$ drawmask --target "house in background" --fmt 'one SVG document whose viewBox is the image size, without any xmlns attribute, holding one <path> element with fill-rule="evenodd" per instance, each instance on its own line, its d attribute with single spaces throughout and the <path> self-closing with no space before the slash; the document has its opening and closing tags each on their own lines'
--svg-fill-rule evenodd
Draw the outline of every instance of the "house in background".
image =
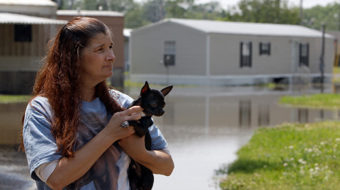
<svg viewBox="0 0 340 190">
<path fill-rule="evenodd" d="M 55 35 L 59 27 L 67 23 L 67 21 L 76 16 L 88 16 L 100 19 L 111 29 L 114 41 L 114 52 L 116 56 L 116 60 L 114 66 L 114 73 L 110 83 L 116 87 L 123 87 L 124 75 L 123 76 L 124 66 L 124 39 L 123 35 L 124 21 L 124 16 L 120 13 L 109 11 L 57 11 L 57 4 L 50 0 L 0 0 L 0 34 L 1 38 L 0 43 L 0 93 L 7 94 L 31 94 L 34 82 L 36 73 L 42 65 L 42 60 L 46 53 L 48 43 Z"/>
<path fill-rule="evenodd" d="M 116 58 L 113 69 L 113 74 L 110 81 L 113 86 L 122 88 L 124 84 L 124 38 L 123 34 L 124 26 L 124 14 L 112 11 L 100 11 L 78 10 L 57 10 L 57 18 L 63 20 L 71 20 L 73 17 L 82 16 L 97 18 L 103 22 L 111 29 L 113 41 L 114 43 L 113 50 L 115 54 Z"/>
<path fill-rule="evenodd" d="M 56 11 L 57 7 L 54 2 L 47 0 L 0 0 L 0 34 L 1 38 L 0 43 L 0 93 L 13 94 L 27 94 L 31 93 L 35 78 L 36 73 L 41 66 L 41 59 L 45 56 L 47 43 L 55 34 L 57 27 L 67 22 L 63 20 L 56 20 Z"/>
<path fill-rule="evenodd" d="M 276 81 L 284 79 L 294 82 L 294 78 L 302 76 L 311 80 L 320 77 L 320 62 L 322 33 L 302 26 L 293 25 L 248 23 L 179 19 L 168 19 L 132 31 L 130 39 L 130 55 L 131 71 L 130 76 L 132 81 L 143 81 L 147 80 L 153 83 L 192 84 L 221 85 L 253 84 Z M 334 55 L 334 38 L 326 33 L 325 60 L 325 77 L 329 80 L 332 74 Z"/>
<path fill-rule="evenodd" d="M 129 71 L 130 69 L 130 63 L 129 58 L 130 46 L 129 44 L 131 32 L 133 29 L 124 28 L 123 32 L 124 38 L 124 57 L 125 71 Z"/>
<path fill-rule="evenodd" d="M 335 66 L 339 67 L 340 65 L 340 32 L 338 31 L 329 31 L 328 33 L 332 35 L 332 37 L 333 35 L 335 39 L 334 44 L 334 46 L 335 50 L 334 48 L 335 55 L 334 66 Z"/>
</svg>

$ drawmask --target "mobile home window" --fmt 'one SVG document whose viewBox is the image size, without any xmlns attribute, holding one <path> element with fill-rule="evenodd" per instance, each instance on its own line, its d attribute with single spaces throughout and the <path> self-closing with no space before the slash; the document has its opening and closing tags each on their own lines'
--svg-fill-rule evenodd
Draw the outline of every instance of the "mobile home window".
<svg viewBox="0 0 340 190">
<path fill-rule="evenodd" d="M 241 69 L 243 67 L 251 67 L 252 65 L 252 42 L 241 42 L 240 45 L 240 65 Z"/>
<path fill-rule="evenodd" d="M 308 67 L 309 65 L 309 45 L 308 43 L 302 44 L 304 43 L 300 43 L 299 46 L 299 65 L 300 67 L 303 66 L 303 65 Z"/>
<path fill-rule="evenodd" d="M 262 55 L 270 55 L 271 51 L 271 45 L 270 43 L 266 43 L 260 42 L 259 47 L 259 54 Z"/>
<path fill-rule="evenodd" d="M 176 53 L 176 42 L 174 41 L 165 41 L 164 44 L 164 49 L 163 62 L 165 66 L 173 66 L 175 65 Z"/>
<path fill-rule="evenodd" d="M 32 40 L 32 25 L 17 24 L 15 25 L 14 26 L 14 41 L 17 42 L 31 42 Z"/>
</svg>

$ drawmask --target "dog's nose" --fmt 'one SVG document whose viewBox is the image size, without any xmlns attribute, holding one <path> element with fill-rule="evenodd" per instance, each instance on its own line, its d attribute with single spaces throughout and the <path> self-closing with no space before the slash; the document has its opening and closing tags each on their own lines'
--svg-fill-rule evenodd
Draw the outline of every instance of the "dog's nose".
<svg viewBox="0 0 340 190">
<path fill-rule="evenodd" d="M 164 110 L 160 110 L 154 115 L 158 116 L 162 116 L 164 114 Z"/>
</svg>

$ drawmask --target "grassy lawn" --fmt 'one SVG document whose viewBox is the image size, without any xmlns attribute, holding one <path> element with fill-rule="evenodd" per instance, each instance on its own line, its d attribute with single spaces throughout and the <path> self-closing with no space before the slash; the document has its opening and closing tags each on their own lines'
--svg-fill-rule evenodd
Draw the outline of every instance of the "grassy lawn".
<svg viewBox="0 0 340 190">
<path fill-rule="evenodd" d="M 333 74 L 338 75 L 340 74 L 340 67 L 333 67 Z M 340 77 L 338 77 L 334 76 L 332 80 L 333 82 L 338 83 L 340 82 Z"/>
<path fill-rule="evenodd" d="M 272 128 L 263 128 L 256 131 L 250 142 L 238 151 L 238 159 L 228 167 L 228 177 L 220 185 L 223 190 L 272 190 L 320 190 L 331 190 L 338 189 L 340 185 L 340 122 L 320 122 L 322 123 L 304 124 L 285 124 Z"/>
<path fill-rule="evenodd" d="M 124 86 L 128 88 L 137 88 L 135 87 L 139 88 L 142 88 L 145 83 L 146 82 L 134 82 L 130 80 L 125 80 L 124 82 Z M 160 89 L 165 87 L 169 85 L 162 84 L 158 84 L 150 83 L 149 81 L 150 88 L 156 89 Z M 180 84 L 182 85 L 175 84 L 177 85 L 172 85 L 175 86 L 177 88 L 184 88 L 201 87 L 198 85 L 192 85 Z M 168 84 L 171 85 L 173 84 Z"/>
<path fill-rule="evenodd" d="M 262 128 L 257 130 L 248 144 L 241 148 L 238 152 L 238 159 L 234 162 L 226 169 L 221 169 L 219 173 L 228 172 L 228 177 L 219 184 L 223 190 L 273 190 L 332 190 L 337 189 L 340 185 L 340 122 L 336 121 L 326 121 L 322 122 L 309 124 L 284 124 L 271 128 Z M 284 96 L 278 101 L 282 104 L 286 104 L 299 107 L 334 109 L 340 109 L 340 95 L 336 94 L 313 94 L 315 95 L 297 96 Z"/>
<path fill-rule="evenodd" d="M 297 96 L 283 96 L 279 101 L 279 103 L 284 104 L 286 104 L 299 107 L 318 108 L 333 109 L 339 109 L 340 107 L 340 94 L 313 94 L 315 95 Z"/>
<path fill-rule="evenodd" d="M 31 95 L 1 95 L 0 93 L 0 103 L 13 103 L 28 102 L 31 97 Z"/>
</svg>

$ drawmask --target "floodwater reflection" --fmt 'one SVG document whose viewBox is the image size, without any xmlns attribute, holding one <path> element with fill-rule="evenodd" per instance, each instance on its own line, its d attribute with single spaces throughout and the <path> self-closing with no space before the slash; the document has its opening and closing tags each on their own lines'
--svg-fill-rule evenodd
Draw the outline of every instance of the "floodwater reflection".
<svg viewBox="0 0 340 190">
<path fill-rule="evenodd" d="M 215 171 L 236 159 L 236 151 L 249 140 L 254 130 L 260 127 L 273 126 L 286 122 L 300 122 L 300 123 L 339 119 L 340 113 L 336 111 L 315 109 L 295 108 L 278 104 L 278 99 L 283 95 L 306 93 L 319 93 L 311 88 L 303 92 L 299 91 L 274 91 L 269 89 L 256 87 L 241 87 L 225 88 L 213 87 L 187 88 L 175 86 L 174 90 L 166 97 L 165 115 L 159 118 L 154 118 L 156 123 L 161 129 L 169 144 L 169 148 L 175 162 L 175 169 L 171 177 L 156 176 L 154 190 L 192 189 L 201 190 L 218 189 L 218 176 L 215 175 Z M 14 149 L 2 148 L 0 152 L 0 168 L 6 167 L 6 170 L 1 169 L 0 176 L 0 190 L 5 187 L 2 182 L 5 181 L 9 184 L 20 184 L 24 185 L 18 189 L 30 189 L 32 184 L 27 173 L 23 172 L 27 167 L 23 154 L 14 154 Z M 2 104 L 0 108 L 2 122 L 0 126 L 0 144 L 14 144 L 19 143 L 17 136 L 21 129 L 20 121 L 25 105 L 8 105 Z M 139 89 L 128 89 L 127 93 L 133 97 L 137 97 Z M 10 164 L 3 158 L 17 160 Z M 22 183 L 15 183 L 21 179 Z"/>
</svg>

